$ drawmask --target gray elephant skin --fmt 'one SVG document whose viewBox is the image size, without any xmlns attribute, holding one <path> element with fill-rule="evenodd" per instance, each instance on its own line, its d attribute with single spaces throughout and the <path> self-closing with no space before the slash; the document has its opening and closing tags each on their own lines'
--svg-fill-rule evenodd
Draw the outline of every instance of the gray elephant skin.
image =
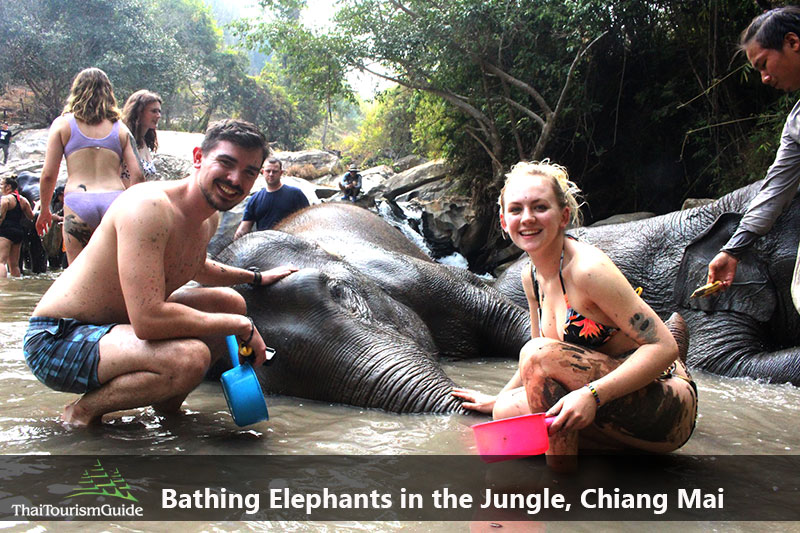
<svg viewBox="0 0 800 533">
<path fill-rule="evenodd" d="M 273 364 L 258 371 L 265 392 L 400 412 L 446 412 L 458 410 L 461 402 L 449 394 L 454 383 L 441 369 L 438 358 L 515 357 L 530 335 L 528 313 L 466 270 L 435 263 L 393 227 L 369 211 L 344 203 L 316 205 L 291 216 L 274 230 L 251 233 L 225 247 L 215 258 L 230 265 L 266 269 L 290 263 L 301 270 L 269 286 L 256 288 L 237 286 L 266 343 L 277 350 Z"/>
<path fill-rule="evenodd" d="M 688 361 L 691 366 L 720 375 L 759 378 L 772 382 L 800 385 L 800 317 L 792 304 L 790 286 L 800 233 L 800 200 L 796 197 L 790 207 L 777 221 L 772 231 L 758 240 L 752 249 L 741 258 L 733 285 L 728 291 L 707 298 L 689 299 L 693 290 L 706 283 L 707 265 L 732 234 L 749 202 L 758 192 L 760 181 L 703 206 L 635 222 L 598 227 L 579 228 L 572 233 L 605 251 L 634 286 L 643 288 L 643 297 L 663 319 L 676 310 L 686 319 L 690 333 Z M 520 269 L 528 267 L 527 257 L 521 257 L 496 281 L 495 288 L 521 306 L 527 306 L 520 280 Z"/>
</svg>

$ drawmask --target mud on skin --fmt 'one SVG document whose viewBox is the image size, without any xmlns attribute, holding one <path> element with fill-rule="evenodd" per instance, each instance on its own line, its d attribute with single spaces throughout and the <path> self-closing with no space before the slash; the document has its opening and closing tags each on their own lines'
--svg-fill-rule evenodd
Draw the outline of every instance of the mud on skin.
<svg viewBox="0 0 800 533">
<path fill-rule="evenodd" d="M 607 424 L 614 426 L 621 431 L 642 440 L 654 442 L 675 442 L 677 434 L 687 426 L 684 419 L 694 415 L 685 409 L 680 397 L 663 381 L 658 380 L 639 390 L 612 401 L 598 409 L 595 423 L 602 428 Z M 681 379 L 675 377 L 669 379 Z"/>
<path fill-rule="evenodd" d="M 70 214 L 65 217 L 64 226 L 67 233 L 68 234 L 77 240 L 84 246 L 89 242 L 92 232 L 88 225 L 73 214 Z"/>
</svg>

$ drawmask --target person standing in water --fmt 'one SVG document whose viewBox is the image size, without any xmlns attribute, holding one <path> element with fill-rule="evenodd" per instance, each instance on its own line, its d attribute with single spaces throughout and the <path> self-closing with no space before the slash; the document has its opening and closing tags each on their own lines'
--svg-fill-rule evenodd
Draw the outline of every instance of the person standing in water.
<svg viewBox="0 0 800 533">
<path fill-rule="evenodd" d="M 22 241 L 25 237 L 25 230 L 21 224 L 23 216 L 32 221 L 34 217 L 31 206 L 27 199 L 20 195 L 18 191 L 18 183 L 14 177 L 6 177 L 0 183 L 0 189 L 3 193 L 0 197 L 0 278 L 4 278 L 10 275 L 18 278 L 21 274 L 19 264 Z"/>
<path fill-rule="evenodd" d="M 75 77 L 63 114 L 52 122 L 48 138 L 44 164 L 40 180 L 40 195 L 41 211 L 36 222 L 36 229 L 40 236 L 44 235 L 52 222 L 50 206 L 58 175 L 62 156 L 66 158 L 67 178 L 65 189 L 63 235 L 68 261 L 72 262 L 84 248 L 110 205 L 126 187 L 119 176 L 123 160 L 131 171 L 130 185 L 144 181 L 128 128 L 120 121 L 120 114 L 110 81 L 105 73 L 97 68 L 86 68 Z"/>
<path fill-rule="evenodd" d="M 133 135 L 135 140 L 134 146 L 143 172 L 145 181 L 150 181 L 156 178 L 156 169 L 153 159 L 153 153 L 158 149 L 157 127 L 162 114 L 162 100 L 158 94 L 145 90 L 138 90 L 127 99 L 122 111 L 122 120 Z M 130 181 L 130 172 L 125 164 L 123 164 L 122 179 Z"/>
<path fill-rule="evenodd" d="M 748 206 L 735 232 L 709 264 L 707 279 L 708 283 L 721 281 L 723 290 L 729 288 L 734 281 L 740 256 L 753 245 L 758 238 L 770 231 L 778 217 L 791 203 L 797 192 L 800 181 L 800 100 L 787 116 L 780 139 L 780 144 L 774 161 L 768 170 L 761 189 Z M 754 18 L 740 36 L 740 49 L 744 51 L 750 63 L 760 74 L 762 83 L 783 91 L 791 92 L 800 89 L 800 8 L 796 6 L 787 6 L 768 11 Z M 795 308 L 800 312 L 800 256 L 799 252 L 791 288 L 791 293 Z"/>
</svg>

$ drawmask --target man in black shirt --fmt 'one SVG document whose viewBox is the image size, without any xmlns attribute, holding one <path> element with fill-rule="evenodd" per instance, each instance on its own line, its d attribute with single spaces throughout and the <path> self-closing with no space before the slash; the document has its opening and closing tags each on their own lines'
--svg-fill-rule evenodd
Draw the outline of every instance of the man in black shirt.
<svg viewBox="0 0 800 533">
<path fill-rule="evenodd" d="M 9 126 L 7 122 L 3 122 L 0 128 L 0 147 L 4 154 L 4 166 L 7 162 L 8 154 L 11 139 L 15 134 L 9 130 Z"/>
</svg>

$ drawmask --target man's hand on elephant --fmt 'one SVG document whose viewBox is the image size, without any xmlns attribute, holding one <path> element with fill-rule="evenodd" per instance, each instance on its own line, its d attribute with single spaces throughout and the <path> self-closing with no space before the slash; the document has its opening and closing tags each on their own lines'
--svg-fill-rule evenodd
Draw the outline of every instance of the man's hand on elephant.
<svg viewBox="0 0 800 533">
<path fill-rule="evenodd" d="M 723 285 L 723 290 L 729 288 L 733 282 L 736 273 L 738 262 L 737 258 L 723 251 L 718 253 L 714 258 L 709 265 L 708 270 L 707 282 L 712 283 L 716 281 L 721 281 Z"/>
<path fill-rule="evenodd" d="M 293 273 L 298 271 L 298 268 L 290 265 L 286 265 L 278 267 L 265 271 L 261 272 L 261 285 L 269 285 L 279 280 L 284 278 Z"/>
<path fill-rule="evenodd" d="M 451 392 L 452 395 L 463 400 L 462 407 L 466 409 L 477 411 L 483 413 L 491 414 L 494 408 L 495 402 L 497 398 L 496 396 L 484 394 L 474 390 L 458 388 L 453 388 Z"/>
<path fill-rule="evenodd" d="M 549 429 L 549 434 L 554 434 L 561 431 L 577 431 L 588 426 L 594 421 L 597 409 L 597 405 L 595 399 L 590 390 L 586 386 L 579 389 L 575 390 L 564 396 L 546 412 L 546 417 L 555 417 Z"/>
</svg>

